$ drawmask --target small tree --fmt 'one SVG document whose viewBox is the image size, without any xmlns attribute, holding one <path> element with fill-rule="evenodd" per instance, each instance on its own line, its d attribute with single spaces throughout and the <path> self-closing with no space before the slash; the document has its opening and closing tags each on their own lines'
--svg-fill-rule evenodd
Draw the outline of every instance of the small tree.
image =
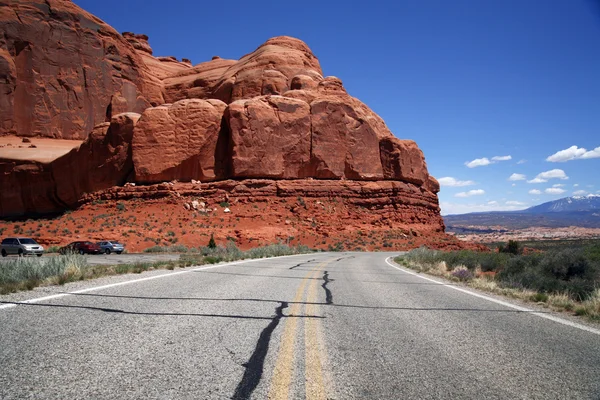
<svg viewBox="0 0 600 400">
<path fill-rule="evenodd" d="M 214 239 L 214 234 L 211 233 L 211 236 L 208 245 L 209 248 L 214 249 L 217 247 L 216 243 Z"/>
<path fill-rule="evenodd" d="M 514 240 L 509 240 L 507 245 L 505 246 L 499 245 L 498 248 L 499 252 L 507 253 L 517 255 L 521 253 L 521 249 L 519 244 L 518 241 Z"/>
</svg>

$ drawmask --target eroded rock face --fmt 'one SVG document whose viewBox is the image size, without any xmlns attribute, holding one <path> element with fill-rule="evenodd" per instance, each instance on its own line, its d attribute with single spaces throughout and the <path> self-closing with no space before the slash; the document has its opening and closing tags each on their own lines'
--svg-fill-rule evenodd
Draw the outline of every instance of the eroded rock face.
<svg viewBox="0 0 600 400">
<path fill-rule="evenodd" d="M 95 127 L 86 140 L 80 147 L 49 163 L 5 161 L 0 160 L 0 215 L 4 217 L 11 216 L 52 213 L 74 207 L 83 195 L 118 185 L 123 185 L 133 169 L 131 153 L 131 144 L 134 128 L 140 116 L 134 113 L 125 113 L 113 117 L 110 123 L 103 123 Z"/>
<path fill-rule="evenodd" d="M 321 77 L 322 73 L 318 60 L 304 42 L 294 38 L 283 36 L 270 39 L 253 52 L 243 57 L 239 61 L 222 59 L 217 57 L 210 61 L 194 67 L 192 71 L 187 71 L 165 80 L 165 96 L 168 102 L 192 97 L 203 98 L 215 98 L 228 103 L 242 99 L 248 99 L 263 95 L 272 95 L 281 94 L 290 89 L 293 77 L 298 76 L 310 77 L 315 75 Z M 302 85 L 301 78 L 297 78 L 295 85 Z"/>
<path fill-rule="evenodd" d="M 238 178 L 275 178 L 286 179 L 310 176 L 310 153 L 311 149 L 310 114 L 310 107 L 305 101 L 278 96 L 264 96 L 248 100 L 239 100 L 229 105 L 226 116 L 230 131 L 231 143 L 231 176 Z"/>
<path fill-rule="evenodd" d="M 15 134 L 21 136 L 38 136 L 71 139 L 85 139 L 94 126 L 121 112 L 133 111 L 140 112 L 152 104 L 162 104 L 161 82 L 150 77 L 145 65 L 131 45 L 112 28 L 99 19 L 66 0 L 30 0 L 21 2 L 12 1 L 0 7 L 0 30 L 3 34 L 0 38 L 0 134 Z"/>
<path fill-rule="evenodd" d="M 192 179 L 205 180 L 213 180 L 218 177 L 215 165 L 215 159 L 223 115 L 227 104 L 217 100 L 188 99 L 179 101 L 171 105 L 166 105 L 147 109 L 143 114 L 134 132 L 132 145 L 133 151 L 132 155 L 136 181 L 142 183 L 151 183 L 169 181 L 175 179 L 188 181 Z M 221 138 L 222 146 L 226 146 L 227 138 Z"/>
<path fill-rule="evenodd" d="M 444 235 L 437 197 L 439 183 L 429 175 L 423 154 L 414 141 L 397 139 L 378 115 L 346 91 L 340 78 L 323 76 L 318 60 L 303 41 L 287 37 L 275 37 L 239 60 L 215 58 L 192 67 L 190 60 L 154 56 L 146 36 L 127 32 L 120 36 L 106 24 L 70 3 L 57 0 L 50 1 L 50 8 L 40 0 L 0 7 L 0 24 L 7 27 L 7 34 L 0 38 L 0 132 L 87 139 L 80 147 L 50 163 L 0 161 L 0 187 L 10 189 L 0 192 L 0 217 L 61 211 L 98 199 L 158 199 L 185 196 L 227 199 L 244 204 L 258 199 L 268 203 L 281 198 L 314 198 L 313 214 L 300 216 L 297 205 L 281 215 L 316 227 L 315 212 L 325 221 L 330 212 L 336 213 L 336 222 L 324 222 L 316 228 L 319 234 L 329 235 L 328 224 L 343 228 L 350 220 L 383 228 L 403 226 L 420 234 Z M 322 205 L 331 197 L 344 199 L 343 210 L 327 209 Z M 48 47 L 38 45 L 43 35 L 49 35 Z M 35 19 L 48 22 L 33 27 Z M 167 181 L 194 182 L 172 184 Z"/>
<path fill-rule="evenodd" d="M 137 34 L 130 32 L 123 32 L 122 35 L 135 49 L 152 55 L 153 51 L 148 42 L 148 36 L 144 34 Z"/>
</svg>

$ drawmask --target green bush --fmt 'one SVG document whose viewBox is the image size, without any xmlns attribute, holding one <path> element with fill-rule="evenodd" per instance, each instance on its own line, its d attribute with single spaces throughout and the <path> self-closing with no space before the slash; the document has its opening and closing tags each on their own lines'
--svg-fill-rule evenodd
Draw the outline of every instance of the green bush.
<svg viewBox="0 0 600 400">
<path fill-rule="evenodd" d="M 211 236 L 208 244 L 208 248 L 215 249 L 217 246 L 214 238 L 214 234 L 211 233 Z"/>
<path fill-rule="evenodd" d="M 600 286 L 600 250 L 596 247 L 571 249 L 524 255 L 516 255 L 512 252 L 519 247 L 515 244 L 506 246 L 512 250 L 499 253 L 482 253 L 464 250 L 451 252 L 436 251 L 423 248 L 412 250 L 402 258 L 408 262 L 418 265 L 420 269 L 425 271 L 441 261 L 445 262 L 448 269 L 453 270 L 462 266 L 466 267 L 471 272 L 478 267 L 483 271 L 497 271 L 496 280 L 500 286 L 519 289 L 530 289 L 544 294 L 557 293 L 568 293 L 573 300 L 582 301 L 590 297 L 596 288 Z M 467 272 L 460 272 L 466 276 Z"/>
<path fill-rule="evenodd" d="M 560 251 L 551 251 L 541 254 L 515 256 L 511 258 L 504 269 L 498 274 L 497 279 L 507 286 L 512 287 L 532 289 L 544 293 L 568 293 L 571 298 L 578 301 L 582 301 L 588 298 L 600 283 L 600 262 L 588 257 L 583 249 L 568 249 Z"/>
<path fill-rule="evenodd" d="M 50 277 L 58 276 L 62 276 L 68 273 L 72 275 L 83 272 L 88 266 L 85 256 L 77 254 L 68 254 L 53 257 L 33 258 L 19 258 L 8 260 L 0 264 L 0 287 L 2 287 L 27 282 L 31 283 L 28 287 L 35 287 L 42 281 Z"/>
<path fill-rule="evenodd" d="M 507 253 L 515 255 L 518 255 L 522 253 L 522 250 L 518 241 L 513 240 L 509 240 L 507 245 L 506 246 L 500 245 L 498 247 L 499 252 L 503 253 Z"/>
</svg>

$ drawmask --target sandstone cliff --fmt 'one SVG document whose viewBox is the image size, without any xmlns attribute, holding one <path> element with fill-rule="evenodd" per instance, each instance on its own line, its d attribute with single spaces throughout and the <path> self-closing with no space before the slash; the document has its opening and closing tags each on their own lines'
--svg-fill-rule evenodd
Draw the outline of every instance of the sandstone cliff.
<svg viewBox="0 0 600 400">
<path fill-rule="evenodd" d="M 112 115 L 128 111 L 141 112 L 149 106 L 163 104 L 162 83 L 153 77 L 133 46 L 112 28 L 96 17 L 84 11 L 68 0 L 30 0 L 26 1 L 11 1 L 0 6 L 0 80 L 0 134 L 14 134 L 20 136 L 39 136 L 70 139 L 85 139 L 97 124 L 110 120 Z"/>
<path fill-rule="evenodd" d="M 165 181 L 197 182 L 189 196 L 199 196 L 216 190 L 240 201 L 250 198 L 313 197 L 320 200 L 330 197 L 344 198 L 357 216 L 360 208 L 384 211 L 386 224 L 408 224 L 417 231 L 443 233 L 444 225 L 439 213 L 437 181 L 428 174 L 424 156 L 414 141 L 398 139 L 369 107 L 347 93 L 340 78 L 323 76 L 318 59 L 304 42 L 290 37 L 274 37 L 240 60 L 214 59 L 194 66 L 187 60 L 155 56 L 146 36 L 125 31 L 122 36 L 100 20 L 65 0 L 30 1 L 0 7 L 0 24 L 6 33 L 0 40 L 0 76 L 6 77 L 0 85 L 3 96 L 0 102 L 1 134 L 86 139 L 80 147 L 49 163 L 0 160 L 0 217 L 43 214 L 85 205 L 92 199 L 136 199 L 168 197 L 159 187 Z M 139 185 L 133 189 L 119 190 L 127 182 Z"/>
</svg>

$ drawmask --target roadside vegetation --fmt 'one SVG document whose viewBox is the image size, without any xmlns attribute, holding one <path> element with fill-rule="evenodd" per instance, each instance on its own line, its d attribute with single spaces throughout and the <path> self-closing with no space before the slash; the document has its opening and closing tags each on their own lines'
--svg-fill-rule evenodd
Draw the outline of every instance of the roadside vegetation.
<svg viewBox="0 0 600 400">
<path fill-rule="evenodd" d="M 30 290 L 38 286 L 47 285 L 62 285 L 68 282 L 91 279 L 106 276 L 131 273 L 139 273 L 150 270 L 183 268 L 193 266 L 247 259 L 262 258 L 307 253 L 314 251 L 305 246 L 290 247 L 284 244 L 274 244 L 242 251 L 231 241 L 225 246 L 187 248 L 183 246 L 176 246 L 181 254 L 178 260 L 172 261 L 140 262 L 127 264 L 107 265 L 91 265 L 87 263 L 86 257 L 78 254 L 57 255 L 50 257 L 21 257 L 8 260 L 0 263 L 0 295 L 24 290 Z M 168 251 L 174 251 L 170 245 Z"/>
<path fill-rule="evenodd" d="M 398 263 L 417 271 L 439 276 L 455 281 L 460 281 L 474 288 L 523 300 L 542 304 L 556 310 L 569 311 L 596 321 L 600 321 L 600 244 L 570 248 L 554 249 L 543 252 L 534 252 L 524 255 L 520 244 L 511 240 L 507 245 L 500 245 L 497 252 L 486 253 L 469 251 L 442 252 L 423 248 L 416 249 L 394 259 Z"/>
</svg>

